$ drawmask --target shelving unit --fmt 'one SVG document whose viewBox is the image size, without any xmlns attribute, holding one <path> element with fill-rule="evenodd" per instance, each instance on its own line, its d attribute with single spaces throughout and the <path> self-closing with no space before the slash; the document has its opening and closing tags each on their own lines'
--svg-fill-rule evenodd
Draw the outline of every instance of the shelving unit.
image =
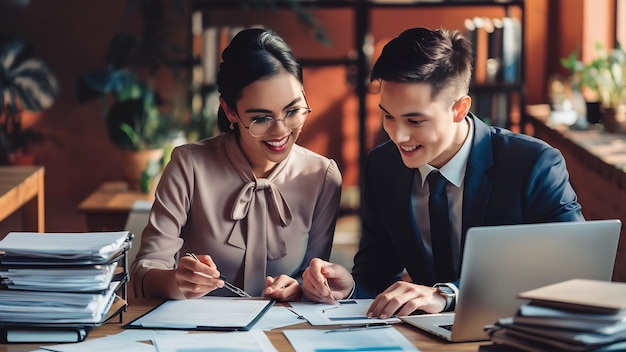
<svg viewBox="0 0 626 352">
<path fill-rule="evenodd" d="M 409 11 L 434 9 L 444 11 L 455 8 L 468 9 L 468 16 L 473 16 L 487 8 L 496 8 L 506 16 L 518 19 L 521 24 L 520 42 L 524 44 L 524 0 L 438 0 L 415 1 L 357 0 L 301 0 L 295 2 L 300 7 L 309 11 L 335 9 L 349 9 L 353 14 L 352 24 L 353 46 L 344 57 L 322 58 L 298 57 L 304 67 L 318 67 L 338 65 L 345 65 L 355 76 L 349 80 L 353 83 L 354 91 L 358 99 L 358 119 L 359 169 L 361 169 L 368 151 L 367 138 L 367 127 L 368 113 L 367 102 L 369 73 L 372 60 L 373 46 L 372 30 L 380 13 L 389 10 L 399 9 Z M 522 108 L 525 104 L 525 68 L 524 49 L 522 44 L 519 63 L 519 79 L 514 82 L 504 83 L 500 82 L 490 83 L 472 84 L 470 91 L 476 102 L 482 97 L 498 93 L 506 95 L 506 104 L 507 118 L 505 122 L 497 123 L 518 132 L 524 132 L 523 127 L 525 123 Z M 244 3 L 247 8 L 245 15 L 253 17 L 262 24 L 274 29 L 277 23 L 267 23 L 262 16 L 251 14 L 260 3 L 267 9 L 289 9 L 294 6 L 294 1 L 276 0 L 254 1 L 212 0 L 193 0 L 192 5 L 192 13 L 199 12 L 227 10 L 238 10 Z M 465 24 L 459 22 L 457 29 L 462 30 Z M 411 26 L 420 26 L 422 23 L 412 23 Z M 202 22 L 203 28 L 211 24 Z M 470 15 L 472 6 L 474 15 Z"/>
</svg>

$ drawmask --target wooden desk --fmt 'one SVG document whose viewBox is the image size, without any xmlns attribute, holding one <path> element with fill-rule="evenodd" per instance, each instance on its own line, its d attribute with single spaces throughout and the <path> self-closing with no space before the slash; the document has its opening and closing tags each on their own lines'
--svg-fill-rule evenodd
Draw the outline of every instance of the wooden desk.
<svg viewBox="0 0 626 352">
<path fill-rule="evenodd" d="M 40 166 L 0 166 L 0 222 L 16 211 L 22 209 L 22 231 L 44 232 L 44 225 L 45 221 L 44 212 L 44 168 Z"/>
<path fill-rule="evenodd" d="M 88 231 L 114 231 L 123 230 L 130 212 L 136 200 L 154 200 L 154 195 L 130 190 L 125 182 L 109 182 L 103 184 L 83 201 L 79 205 L 79 211 L 85 215 L 88 229 Z"/>
<path fill-rule="evenodd" d="M 626 135 L 607 133 L 601 129 L 592 126 L 586 130 L 573 130 L 563 126 L 552 126 L 548 121 L 550 110 L 549 106 L 541 105 L 534 105 L 527 108 L 528 116 L 527 120 L 533 127 L 535 137 L 543 140 L 561 151 L 566 161 L 568 170 L 570 174 L 570 182 L 575 190 L 584 215 L 586 219 L 618 219 L 622 220 L 622 226 L 616 261 L 612 280 L 626 282 Z"/>
<path fill-rule="evenodd" d="M 477 351 L 480 345 L 488 344 L 488 341 L 465 343 L 448 343 L 420 331 L 404 324 L 396 324 L 395 328 L 403 334 L 411 342 L 422 351 L 426 352 L 433 351 Z M 88 339 L 92 339 L 119 333 L 123 331 L 122 326 L 143 314 L 156 305 L 160 303 L 160 300 L 138 299 L 133 299 L 130 304 L 127 312 L 123 313 L 123 323 L 112 322 L 92 330 L 88 335 Z M 282 332 L 283 329 L 275 329 L 266 332 L 267 336 L 278 351 L 294 351 L 286 338 Z M 0 352 L 22 352 L 31 351 L 38 348 L 41 344 L 0 344 Z M 312 328 L 308 323 L 303 323 L 284 328 L 285 329 L 293 329 Z"/>
</svg>

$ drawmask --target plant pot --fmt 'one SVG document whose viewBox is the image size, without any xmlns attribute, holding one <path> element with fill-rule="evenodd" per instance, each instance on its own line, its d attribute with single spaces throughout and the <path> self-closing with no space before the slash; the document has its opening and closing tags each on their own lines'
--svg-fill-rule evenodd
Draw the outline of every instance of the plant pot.
<svg viewBox="0 0 626 352">
<path fill-rule="evenodd" d="M 594 102 L 586 102 L 586 116 L 587 120 L 590 124 L 594 124 L 599 123 L 602 119 L 602 113 L 601 106 L 600 102 L 596 101 Z"/>
<path fill-rule="evenodd" d="M 622 104 L 614 108 L 604 108 L 602 112 L 602 118 L 604 126 L 606 131 L 610 133 L 617 133 L 626 131 L 626 105 Z"/>
<path fill-rule="evenodd" d="M 122 174 L 123 180 L 127 182 L 129 189 L 136 191 L 148 191 L 142 189 L 141 184 L 142 175 L 151 160 L 158 161 L 163 157 L 163 149 L 159 148 L 158 149 L 132 150 L 124 150 L 122 153 Z"/>
<path fill-rule="evenodd" d="M 21 151 L 11 154 L 9 157 L 9 161 L 11 165 L 20 166 L 31 166 L 35 165 L 35 155 L 31 153 Z"/>
</svg>

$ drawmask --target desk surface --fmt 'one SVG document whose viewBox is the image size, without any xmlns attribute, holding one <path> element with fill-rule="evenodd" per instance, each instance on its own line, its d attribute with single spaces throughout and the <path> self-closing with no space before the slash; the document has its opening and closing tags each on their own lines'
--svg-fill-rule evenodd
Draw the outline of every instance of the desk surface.
<svg viewBox="0 0 626 352">
<path fill-rule="evenodd" d="M 129 190 L 128 185 L 124 182 L 108 182 L 103 184 L 95 191 L 79 204 L 79 210 L 84 213 L 122 213 L 127 214 L 132 208 L 135 201 L 140 200 L 145 200 L 149 201 L 154 200 L 154 193 L 144 193 L 137 191 Z"/>
<path fill-rule="evenodd" d="M 29 231 L 44 232 L 44 168 L 40 166 L 2 166 L 0 169 L 0 222 L 16 211 L 22 208 L 22 213 L 23 231 Z"/>
<path fill-rule="evenodd" d="M 130 212 L 133 206 L 136 201 L 150 201 L 154 200 L 154 194 L 129 190 L 127 183 L 123 182 L 107 182 L 102 185 L 79 204 L 79 211 L 85 215 L 88 231 L 115 231 L 124 229 Z"/>
<path fill-rule="evenodd" d="M 404 324 L 396 324 L 395 328 L 403 334 L 410 341 L 422 351 L 426 352 L 431 351 L 477 351 L 480 345 L 487 344 L 489 341 L 465 343 L 450 343 L 444 342 L 434 337 Z M 112 322 L 92 330 L 88 335 L 88 339 L 92 339 L 109 335 L 117 334 L 123 330 L 121 326 L 135 319 L 146 312 L 161 302 L 159 300 L 135 299 L 129 304 L 128 311 L 123 313 L 123 323 Z M 293 351 L 292 347 L 282 333 L 282 329 L 274 329 L 265 333 L 278 351 Z M 0 344 L 0 352 L 23 352 L 35 350 L 39 347 L 39 344 Z M 287 329 L 310 328 L 311 326 L 307 323 L 303 323 L 285 328 Z"/>
<path fill-rule="evenodd" d="M 549 143 L 555 143 L 560 149 L 567 148 L 574 151 L 574 155 L 594 169 L 611 179 L 616 181 L 616 186 L 626 190 L 626 134 L 605 132 L 601 126 L 590 126 L 584 130 L 571 129 L 566 126 L 552 124 L 549 120 L 550 110 L 549 105 L 540 104 L 538 105 L 531 105 L 527 107 L 529 121 L 535 130 L 535 134 L 538 138 L 543 139 Z"/>
</svg>

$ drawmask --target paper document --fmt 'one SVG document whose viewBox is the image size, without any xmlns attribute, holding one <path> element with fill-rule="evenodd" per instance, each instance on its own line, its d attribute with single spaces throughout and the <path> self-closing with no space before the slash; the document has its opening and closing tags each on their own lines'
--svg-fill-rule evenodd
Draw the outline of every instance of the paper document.
<svg viewBox="0 0 626 352">
<path fill-rule="evenodd" d="M 118 263 L 114 262 L 109 264 L 81 266 L 76 266 L 70 265 L 53 267 L 44 265 L 36 267 L 29 266 L 19 267 L 11 267 L 4 271 L 0 271 L 0 283 L 9 289 L 22 290 L 56 292 L 93 292 L 106 290 L 112 280 Z"/>
<path fill-rule="evenodd" d="M 243 332 L 198 333 L 183 335 L 157 335 L 153 340 L 156 349 L 161 352 L 200 351 L 217 351 L 240 352 L 268 352 L 277 351 L 267 337 L 262 331 L 255 330 Z"/>
<path fill-rule="evenodd" d="M 365 328 L 358 330 L 340 330 L 301 329 L 285 330 L 282 332 L 295 350 L 300 352 L 331 351 L 419 351 L 416 347 L 409 342 L 405 337 L 392 326 L 384 327 Z"/>
<path fill-rule="evenodd" d="M 52 345 L 48 346 L 41 346 L 41 348 L 48 351 L 63 352 L 83 352 L 87 351 L 92 352 L 109 352 L 116 351 L 149 352 L 155 352 L 155 347 L 146 343 L 124 340 L 126 339 L 121 339 L 113 335 L 113 336 L 91 339 L 78 343 Z"/>
<path fill-rule="evenodd" d="M 273 304 L 272 300 L 219 297 L 202 297 L 202 298 L 183 300 L 170 300 L 163 303 L 154 309 L 125 326 L 127 328 L 152 328 L 198 330 L 221 330 L 226 331 L 249 330 L 256 322 Z"/>
<path fill-rule="evenodd" d="M 304 317 L 310 324 L 315 326 L 322 325 L 374 325 L 395 323 L 401 320 L 396 317 L 386 319 L 368 318 L 366 314 L 369 307 L 374 299 L 348 299 L 346 300 L 339 300 L 339 305 L 333 304 L 306 302 L 289 302 L 293 310 Z"/>
<path fill-rule="evenodd" d="M 305 322 L 305 319 L 300 319 L 297 315 L 290 311 L 285 307 L 274 305 L 264 314 L 262 318 L 258 320 L 251 330 L 270 330 L 286 326 L 293 325 Z"/>
<path fill-rule="evenodd" d="M 29 291 L 0 290 L 0 322 L 13 324 L 18 323 L 97 323 L 103 320 L 115 299 L 115 292 L 121 283 L 116 281 L 110 283 L 108 290 L 99 294 Z"/>
<path fill-rule="evenodd" d="M 29 263 L 27 258 L 35 259 L 32 264 L 42 264 L 40 259 L 47 259 L 46 264 L 55 264 L 54 260 L 59 261 L 69 261 L 76 262 L 83 261 L 101 263 L 109 260 L 123 249 L 129 237 L 129 233 L 125 231 L 117 232 L 62 233 L 11 232 L 5 238 L 0 241 L 0 251 L 6 252 L 1 261 L 3 265 L 12 263 L 21 264 Z"/>
</svg>

